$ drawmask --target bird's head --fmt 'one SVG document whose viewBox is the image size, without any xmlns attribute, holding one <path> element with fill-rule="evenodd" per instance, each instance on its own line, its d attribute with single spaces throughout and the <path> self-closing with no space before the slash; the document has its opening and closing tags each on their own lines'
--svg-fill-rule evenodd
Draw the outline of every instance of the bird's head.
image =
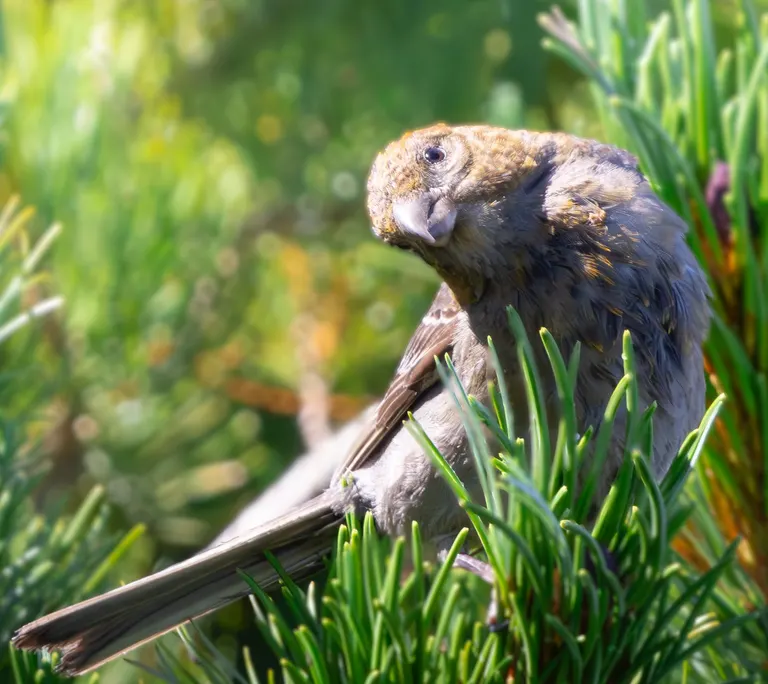
<svg viewBox="0 0 768 684">
<path fill-rule="evenodd" d="M 544 142 L 539 134 L 509 130 L 487 126 L 452 126 L 438 124 L 430 127 L 410 132 L 387 146 L 375 160 L 368 180 L 368 208 L 375 236 L 387 243 L 417 253 L 451 284 L 465 290 L 470 299 L 479 296 L 488 262 L 500 248 L 514 244 L 523 245 L 540 226 L 532 226 L 529 218 L 535 214 L 535 205 L 542 206 L 539 182 L 546 175 L 553 146 Z"/>
</svg>

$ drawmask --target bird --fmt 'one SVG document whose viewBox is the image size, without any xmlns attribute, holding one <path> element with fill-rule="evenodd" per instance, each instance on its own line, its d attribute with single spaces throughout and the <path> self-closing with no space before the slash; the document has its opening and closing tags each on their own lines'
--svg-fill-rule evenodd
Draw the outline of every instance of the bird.
<svg viewBox="0 0 768 684">
<path fill-rule="evenodd" d="M 60 650 L 59 671 L 71 675 L 87 672 L 184 622 L 210 612 L 249 593 L 237 570 L 248 573 L 266 591 L 275 591 L 280 581 L 264 553 L 270 550 L 296 582 L 322 570 L 346 513 L 371 513 L 379 533 L 399 536 L 417 520 L 424 538 L 443 550 L 466 523 L 466 514 L 404 423 L 412 415 L 475 497 L 480 491 L 467 437 L 450 390 L 441 383 L 434 359 L 448 354 L 467 393 L 487 404 L 493 372 L 488 341 L 492 337 L 514 412 L 516 434 L 525 436 L 528 423 L 525 383 L 507 321 L 507 306 L 515 308 L 529 336 L 547 327 L 566 356 L 578 344 L 581 350 L 574 401 L 578 425 L 598 427 L 609 397 L 623 374 L 622 334 L 629 329 L 635 348 L 639 399 L 646 406 L 655 403 L 652 469 L 658 479 L 664 475 L 685 436 L 698 425 L 706 404 L 702 348 L 711 319 L 710 292 L 705 276 L 686 242 L 687 224 L 656 194 L 632 154 L 618 147 L 565 133 L 512 130 L 486 125 L 451 125 L 440 123 L 402 134 L 375 157 L 367 182 L 367 206 L 374 235 L 386 244 L 414 253 L 436 272 L 442 282 L 429 309 L 411 337 L 383 399 L 323 493 L 290 512 L 164 570 L 24 625 L 12 638 L 16 648 Z M 605 492 L 624 452 L 625 416 L 619 413 L 600 483 Z M 547 413 L 559 410 L 554 377 L 541 374 Z M 536 351 L 539 369 L 549 368 L 542 349 Z"/>
</svg>

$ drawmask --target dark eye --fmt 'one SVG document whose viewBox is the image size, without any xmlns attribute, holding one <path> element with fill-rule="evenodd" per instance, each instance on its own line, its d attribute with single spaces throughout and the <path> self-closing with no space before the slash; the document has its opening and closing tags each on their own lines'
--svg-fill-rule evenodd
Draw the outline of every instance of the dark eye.
<svg viewBox="0 0 768 684">
<path fill-rule="evenodd" d="M 436 146 L 432 146 L 425 149 L 423 153 L 423 156 L 426 162 L 432 164 L 438 163 L 444 160 L 446 156 L 445 150 L 440 147 Z"/>
</svg>

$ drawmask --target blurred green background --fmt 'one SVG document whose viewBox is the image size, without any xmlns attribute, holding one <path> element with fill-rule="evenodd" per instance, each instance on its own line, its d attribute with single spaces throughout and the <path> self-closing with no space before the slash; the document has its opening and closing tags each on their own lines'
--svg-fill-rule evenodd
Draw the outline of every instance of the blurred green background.
<svg viewBox="0 0 768 684">
<path fill-rule="evenodd" d="M 75 506 L 96 482 L 105 485 L 116 530 L 141 522 L 149 529 L 121 569 L 127 581 L 160 561 L 181 559 L 208 542 L 236 511 L 269 483 L 306 447 L 296 422 L 302 388 L 319 375 L 329 395 L 328 421 L 342 423 L 383 390 L 406 342 L 437 286 L 435 276 L 414 258 L 375 242 L 365 215 L 365 178 L 376 151 L 405 130 L 436 122 L 484 122 L 506 126 L 561 130 L 605 139 L 586 79 L 543 48 L 536 16 L 551 4 L 540 0 L 433 0 L 296 2 L 292 0 L 5 0 L 2 4 L 0 206 L 17 194 L 36 210 L 30 229 L 35 237 L 56 221 L 64 227 L 45 264 L 50 274 L 26 294 L 34 300 L 61 293 L 66 306 L 37 327 L 43 341 L 24 365 L 28 385 L 3 406 L 6 416 L 24 418 L 30 441 L 40 445 L 52 466 L 35 494 L 40 511 Z M 718 35 L 734 30 L 736 1 L 710 3 Z M 670 2 L 647 0 L 648 17 L 670 7 Z M 562 2 L 566 14 L 574 15 L 576 3 Z"/>
</svg>

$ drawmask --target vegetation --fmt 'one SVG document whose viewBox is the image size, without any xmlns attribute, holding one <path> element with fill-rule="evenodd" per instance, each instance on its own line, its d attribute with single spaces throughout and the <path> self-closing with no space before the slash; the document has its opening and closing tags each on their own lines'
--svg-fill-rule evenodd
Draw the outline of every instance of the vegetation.
<svg viewBox="0 0 768 684">
<path fill-rule="evenodd" d="M 586 502 L 567 488 L 585 443 L 565 413 L 558 445 L 521 444 L 508 432 L 502 391 L 496 415 L 486 415 L 456 388 L 471 435 L 483 421 L 505 437 L 505 450 L 493 462 L 479 439 L 474 446 L 488 485 L 486 506 L 470 509 L 472 528 L 488 557 L 506 630 L 491 632 L 484 625 L 489 588 L 467 573 L 422 565 L 418 529 L 406 540 L 378 540 L 369 521 L 349 521 L 325 586 L 287 587 L 280 602 L 255 594 L 256 617 L 237 605 L 185 635 L 195 657 L 173 635 L 139 654 L 141 666 L 118 662 L 103 669 L 102 681 L 270 681 L 269 668 L 286 681 L 493 681 L 555 682 L 758 681 L 768 673 L 768 495 L 768 249 L 768 6 L 747 0 L 578 0 L 553 10 L 547 0 L 377 4 L 330 0 L 297 11 L 290 3 L 6 0 L 2 5 L 0 180 L 0 371 L 0 636 L 4 642 L 19 622 L 193 552 L 309 443 L 382 392 L 409 334 L 434 293 L 435 279 L 421 264 L 370 239 L 364 212 L 363 180 L 375 151 L 405 128 L 434 122 L 479 120 L 513 127 L 556 128 L 603 139 L 633 150 L 658 192 L 691 224 L 690 239 L 715 291 L 716 321 L 706 350 L 712 407 L 660 488 L 649 481 L 645 461 L 651 417 L 633 410 L 631 345 L 627 339 L 627 377 L 617 392 L 635 419 L 624 468 L 592 534 L 586 530 Z M 0 679 L 58 682 L 47 662 L 0 646 Z M 568 367 L 544 335 L 546 343 L 566 397 L 572 392 Z M 316 432 L 296 429 L 298 409 L 314 411 Z"/>
</svg>

